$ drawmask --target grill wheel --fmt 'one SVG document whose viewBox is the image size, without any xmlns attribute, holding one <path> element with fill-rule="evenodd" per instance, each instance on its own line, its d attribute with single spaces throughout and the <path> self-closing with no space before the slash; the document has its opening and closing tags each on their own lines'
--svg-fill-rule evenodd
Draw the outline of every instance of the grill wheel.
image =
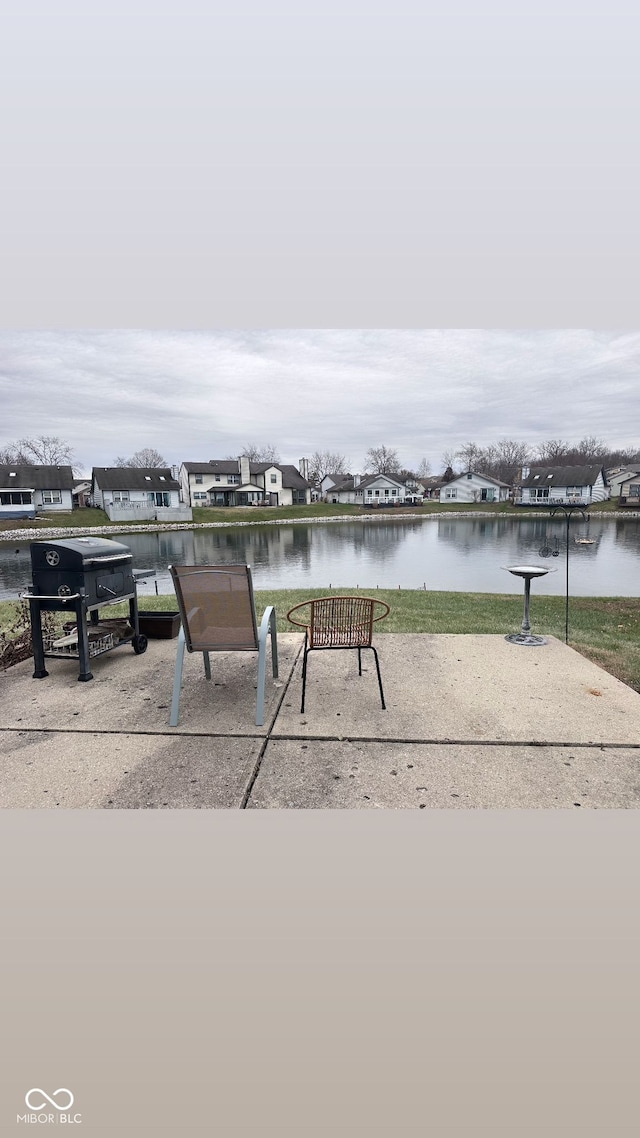
<svg viewBox="0 0 640 1138">
<path fill-rule="evenodd" d="M 148 644 L 148 639 L 143 633 L 133 637 L 132 644 L 133 650 L 136 655 L 142 654 L 146 651 Z"/>
</svg>

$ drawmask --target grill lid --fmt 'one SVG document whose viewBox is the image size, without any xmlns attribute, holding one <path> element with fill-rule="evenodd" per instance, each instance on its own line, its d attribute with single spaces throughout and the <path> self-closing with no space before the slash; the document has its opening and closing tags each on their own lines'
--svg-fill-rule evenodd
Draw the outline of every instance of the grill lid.
<svg viewBox="0 0 640 1138">
<path fill-rule="evenodd" d="M 80 573 L 94 571 L 101 569 L 108 569 L 112 566 L 123 566 L 132 562 L 132 555 L 128 546 L 112 540 L 92 537 L 84 537 L 54 541 L 41 541 L 30 543 L 32 571 L 59 571 L 63 570 Z"/>
</svg>

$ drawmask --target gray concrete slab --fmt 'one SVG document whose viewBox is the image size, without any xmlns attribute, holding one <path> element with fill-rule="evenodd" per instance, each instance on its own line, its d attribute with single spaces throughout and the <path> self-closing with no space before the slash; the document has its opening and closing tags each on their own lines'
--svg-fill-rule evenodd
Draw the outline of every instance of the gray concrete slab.
<svg viewBox="0 0 640 1138">
<path fill-rule="evenodd" d="M 484 808 L 640 808 L 640 750 L 592 747 L 535 747 L 504 745 L 418 744 L 372 742 L 271 740 L 268 744 L 247 807 L 254 809 L 287 808 L 313 809 Z"/>
<path fill-rule="evenodd" d="M 204 680 L 201 657 L 187 656 L 179 728 L 168 727 L 176 641 L 152 641 L 143 657 L 124 647 L 95 661 L 93 682 L 79 684 L 75 662 L 51 660 L 48 679 L 33 680 L 31 661 L 0 674 L 0 804 L 7 807 L 176 808 L 181 807 L 238 808 L 251 788 L 249 807 L 575 807 L 640 807 L 640 695 L 554 638 L 538 649 L 510 645 L 502 636 L 386 635 L 377 637 L 388 709 L 381 710 L 372 655 L 364 653 L 364 676 L 358 677 L 356 652 L 314 653 L 310 656 L 307 711 L 300 715 L 302 637 L 294 633 L 280 636 L 280 679 L 268 682 L 265 728 L 255 727 L 256 656 L 230 653 L 212 657 L 213 683 Z"/>
<path fill-rule="evenodd" d="M 27 731 L 3 733 L 0 766 L 0 803 L 10 808 L 239 808 L 263 744 L 263 739 L 213 738 L 176 736 Z"/>
<path fill-rule="evenodd" d="M 32 679 L 33 663 L 28 661 L 0 674 L 0 686 L 7 691 L 7 697 L 0 699 L 0 728 L 19 728 L 93 731 L 168 732 L 177 640 L 150 640 L 147 652 L 137 657 L 127 645 L 114 650 L 92 661 L 93 681 L 79 683 L 77 661 L 51 659 L 45 661 L 49 676 L 39 680 Z M 265 698 L 265 726 L 257 729 L 255 722 L 257 671 L 257 653 L 220 653 L 211 655 L 212 681 L 205 680 L 202 655 L 185 653 L 185 658 L 178 731 L 182 733 L 266 734 L 303 639 L 297 633 L 278 636 L 279 662 L 279 680 L 273 681 L 269 657 Z"/>
<path fill-rule="evenodd" d="M 387 710 L 381 708 L 372 653 L 363 652 L 363 677 L 358 676 L 356 651 L 316 651 L 309 656 L 305 715 L 300 714 L 301 664 L 299 660 L 274 729 L 273 736 L 440 740 L 538 742 L 579 742 L 640 743 L 640 695 L 554 637 L 541 647 L 521 647 L 495 635 L 385 635 L 377 637 Z"/>
</svg>

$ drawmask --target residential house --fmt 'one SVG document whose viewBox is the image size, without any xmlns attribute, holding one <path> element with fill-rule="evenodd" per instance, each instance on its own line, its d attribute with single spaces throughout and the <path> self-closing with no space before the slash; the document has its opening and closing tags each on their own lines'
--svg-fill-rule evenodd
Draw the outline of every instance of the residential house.
<svg viewBox="0 0 640 1138">
<path fill-rule="evenodd" d="M 620 506 L 640 509 L 640 471 L 627 473 L 626 480 L 620 483 L 618 501 Z"/>
<path fill-rule="evenodd" d="M 0 518 L 14 518 L 35 517 L 37 511 L 49 513 L 71 511 L 73 505 L 72 494 L 74 481 L 72 466 L 19 465 L 0 465 Z"/>
<path fill-rule="evenodd" d="M 609 490 L 611 498 L 620 498 L 624 492 L 622 489 L 623 486 L 640 473 L 640 465 L 630 465 L 613 469 L 606 472 L 606 480 Z"/>
<path fill-rule="evenodd" d="M 309 504 L 311 500 L 311 485 L 293 465 L 265 462 L 254 462 L 243 456 L 235 460 L 212 460 L 208 462 L 183 462 L 180 469 L 180 481 L 184 501 L 193 506 L 215 506 L 286 505 Z"/>
<path fill-rule="evenodd" d="M 560 467 L 524 467 L 522 471 L 521 485 L 516 500 L 516 505 L 529 506 L 577 505 L 584 507 L 605 500 L 609 497 L 609 489 L 605 482 L 603 466 L 596 464 L 580 466 Z"/>
<path fill-rule="evenodd" d="M 91 480 L 83 480 L 74 484 L 72 492 L 73 504 L 74 508 L 88 507 L 91 503 Z"/>
<path fill-rule="evenodd" d="M 120 467 L 110 468 L 94 467 L 92 474 L 92 497 L 93 505 L 104 509 L 111 520 L 153 520 L 180 521 L 193 519 L 191 510 L 182 506 L 180 496 L 180 483 L 173 477 L 170 468 L 154 468 Z"/>
<path fill-rule="evenodd" d="M 404 504 L 407 499 L 407 495 L 411 493 L 400 479 L 394 476 L 383 474 L 373 474 L 361 477 L 360 475 L 342 476 L 342 481 L 328 489 L 325 495 L 325 500 L 331 503 L 340 504 L 356 504 L 366 508 L 383 506 L 392 506 Z"/>
<path fill-rule="evenodd" d="M 468 471 L 457 476 L 441 486 L 440 495 L 440 502 L 477 503 L 491 503 L 508 501 L 510 494 L 510 488 L 508 484 L 480 472 Z"/>
<path fill-rule="evenodd" d="M 423 499 L 437 499 L 441 496 L 441 491 L 444 485 L 441 478 L 430 477 L 428 478 L 423 478 L 419 480 L 422 488 Z"/>
</svg>

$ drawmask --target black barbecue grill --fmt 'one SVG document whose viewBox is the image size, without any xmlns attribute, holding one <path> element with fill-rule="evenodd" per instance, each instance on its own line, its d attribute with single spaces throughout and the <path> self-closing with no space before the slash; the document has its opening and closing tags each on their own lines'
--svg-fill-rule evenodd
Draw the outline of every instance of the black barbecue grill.
<svg viewBox="0 0 640 1138">
<path fill-rule="evenodd" d="M 31 544 L 32 584 L 27 597 L 30 608 L 35 671 L 34 678 L 42 678 L 48 675 L 44 665 L 45 658 L 79 659 L 79 681 L 91 681 L 90 659 L 123 644 L 131 643 L 134 652 L 139 655 L 147 649 L 147 638 L 139 632 L 136 581 L 130 548 L 118 542 L 91 536 L 57 541 L 39 541 Z M 76 618 L 65 627 L 66 635 L 43 634 L 42 611 L 68 612 Z M 129 620 L 100 620 L 99 611 L 103 607 L 129 600 Z"/>
</svg>

